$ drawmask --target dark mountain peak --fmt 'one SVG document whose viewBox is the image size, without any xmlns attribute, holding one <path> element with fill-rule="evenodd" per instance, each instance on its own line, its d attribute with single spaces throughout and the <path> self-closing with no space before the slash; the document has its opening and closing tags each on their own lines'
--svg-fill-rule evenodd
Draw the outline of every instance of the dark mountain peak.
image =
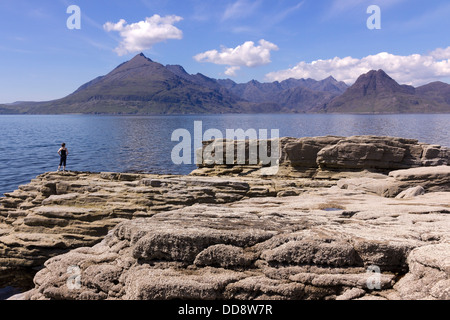
<svg viewBox="0 0 450 320">
<path fill-rule="evenodd" d="M 130 60 L 131 61 L 135 59 L 139 60 L 146 59 L 148 61 L 153 62 L 150 58 L 146 57 L 142 52 L 138 54 L 135 57 Z"/>
<path fill-rule="evenodd" d="M 372 70 L 367 73 L 360 76 L 355 83 L 355 84 L 348 89 L 351 93 L 355 94 L 359 94 L 360 96 L 373 95 L 377 95 L 381 93 L 405 93 L 414 94 L 414 88 L 410 86 L 402 85 L 399 84 L 384 71 L 381 69 L 379 70 Z"/>
<path fill-rule="evenodd" d="M 382 70 L 372 70 L 360 76 L 357 81 L 340 96 L 335 98 L 329 103 L 325 104 L 320 111 L 324 111 L 332 113 L 416 113 L 439 112 L 449 112 L 448 108 L 450 104 L 450 89 L 446 95 L 445 87 L 440 84 L 430 84 L 416 89 L 412 86 L 399 84 Z"/>
<path fill-rule="evenodd" d="M 184 78 L 187 76 L 190 76 L 186 71 L 181 65 L 166 65 L 166 69 L 167 69 L 177 75 Z"/>
<path fill-rule="evenodd" d="M 371 70 L 365 74 L 363 74 L 358 78 L 363 80 L 368 79 L 373 79 L 386 80 L 390 80 L 394 81 L 384 70 L 381 69 L 377 70 Z"/>
<path fill-rule="evenodd" d="M 320 81 L 316 81 L 315 83 L 311 83 L 309 87 L 314 90 L 318 91 L 322 91 L 334 93 L 334 94 L 339 95 L 343 93 L 348 89 L 348 85 L 341 81 L 340 82 L 336 80 L 333 76 L 330 76 Z"/>
<path fill-rule="evenodd" d="M 334 77 L 330 75 L 330 76 L 322 80 L 325 81 L 337 83 L 338 82 Z"/>
<path fill-rule="evenodd" d="M 123 72 L 131 69 L 135 69 L 143 66 L 156 65 L 160 65 L 147 58 L 142 52 L 134 57 L 130 60 L 123 63 L 119 65 L 114 69 L 106 76 L 108 76 Z"/>
<path fill-rule="evenodd" d="M 195 84 L 201 86 L 214 90 L 222 94 L 229 95 L 231 94 L 228 92 L 221 91 L 221 89 L 225 89 L 219 84 L 217 80 L 208 77 L 200 73 L 194 75 L 190 74 L 180 65 L 166 65 L 165 69 L 169 71 L 178 77 Z"/>
<path fill-rule="evenodd" d="M 390 78 L 390 77 L 383 69 L 373 70 L 375 69 L 371 70 L 366 73 L 361 75 L 362 76 L 379 77 L 385 77 Z"/>
<path fill-rule="evenodd" d="M 111 80 L 115 79 L 119 76 L 122 78 L 127 76 L 136 77 L 141 79 L 148 78 L 154 78 L 159 75 L 163 77 L 167 77 L 170 75 L 174 76 L 173 73 L 169 72 L 164 66 L 148 58 L 142 53 L 140 53 L 127 62 L 123 63 L 114 69 L 114 70 L 104 77 L 104 80 L 108 79 Z"/>
<path fill-rule="evenodd" d="M 258 81 L 256 80 L 252 80 L 247 83 L 249 84 L 254 85 L 258 85 L 262 84 Z"/>
<path fill-rule="evenodd" d="M 140 53 L 132 58 L 132 59 L 125 63 L 126 64 L 144 64 L 153 63 L 153 61 L 145 56 L 143 53 Z"/>
<path fill-rule="evenodd" d="M 386 77 L 389 77 L 390 78 L 388 74 L 382 69 L 377 69 L 379 70 L 372 70 L 367 73 L 371 74 L 370 73 Z"/>
<path fill-rule="evenodd" d="M 278 83 L 283 86 L 287 89 L 293 88 L 299 86 L 299 82 L 300 84 L 302 80 L 291 78 L 287 79 L 286 79 Z"/>
</svg>

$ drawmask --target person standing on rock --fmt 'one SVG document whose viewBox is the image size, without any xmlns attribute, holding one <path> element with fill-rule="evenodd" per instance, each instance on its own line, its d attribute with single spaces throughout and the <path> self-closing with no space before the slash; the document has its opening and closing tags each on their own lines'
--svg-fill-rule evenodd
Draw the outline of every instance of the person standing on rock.
<svg viewBox="0 0 450 320">
<path fill-rule="evenodd" d="M 66 163 L 67 157 L 69 153 L 68 154 L 68 150 L 66 147 L 65 143 L 62 143 L 61 147 L 58 151 L 58 153 L 60 156 L 60 163 L 57 171 L 59 172 L 61 168 L 62 165 L 63 167 L 63 172 L 65 172 L 66 168 Z"/>
</svg>

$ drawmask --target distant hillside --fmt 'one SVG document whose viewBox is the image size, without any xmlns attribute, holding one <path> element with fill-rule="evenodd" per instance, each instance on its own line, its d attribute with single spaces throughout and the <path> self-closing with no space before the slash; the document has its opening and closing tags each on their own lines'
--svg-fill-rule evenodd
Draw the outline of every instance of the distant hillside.
<svg viewBox="0 0 450 320">
<path fill-rule="evenodd" d="M 330 77 L 320 81 L 309 79 L 289 79 L 281 82 L 265 83 L 261 83 L 255 80 L 249 82 L 244 84 L 238 84 L 229 79 L 225 80 L 217 80 L 218 83 L 237 96 L 248 101 L 258 103 L 274 103 L 279 104 L 282 109 L 287 112 L 307 112 L 328 102 L 335 97 L 341 95 L 348 87 L 345 83 L 336 81 L 334 78 Z"/>
<path fill-rule="evenodd" d="M 181 77 L 197 84 L 208 87 L 225 95 L 232 95 L 238 100 L 244 100 L 252 103 L 252 109 L 255 113 L 259 109 L 271 110 L 273 112 L 306 112 L 329 101 L 333 98 L 343 93 L 348 87 L 345 83 L 336 81 L 334 78 L 330 77 L 321 81 L 317 81 L 312 79 L 289 79 L 281 82 L 265 83 L 261 83 L 255 80 L 243 84 L 239 84 L 229 79 L 223 80 L 218 80 L 207 77 L 199 73 L 194 75 L 188 74 L 182 66 L 176 65 L 168 65 L 166 68 Z"/>
<path fill-rule="evenodd" d="M 435 82 L 416 88 L 416 94 L 424 98 L 432 100 L 441 104 L 445 104 L 450 105 L 450 85 L 442 82 Z"/>
<path fill-rule="evenodd" d="M 120 65 L 105 76 L 99 77 L 83 85 L 73 93 L 62 99 L 31 105 L 26 104 L 18 106 L 20 111 L 27 113 L 96 113 L 129 114 L 152 114 L 203 113 L 207 112 L 222 113 L 242 112 L 249 104 L 240 101 L 231 95 L 227 96 L 208 87 L 202 86 L 182 78 L 167 69 L 162 65 L 146 58 L 143 54 L 139 54 L 129 61 Z"/>
<path fill-rule="evenodd" d="M 382 70 L 373 70 L 358 77 L 354 85 L 347 89 L 345 93 L 335 98 L 330 102 L 314 110 L 318 112 L 337 113 L 431 113 L 450 112 L 449 93 L 450 85 L 442 83 L 436 83 L 417 88 L 405 85 L 400 85 Z"/>
<path fill-rule="evenodd" d="M 265 83 L 261 83 L 255 80 L 242 84 L 238 84 L 229 79 L 225 80 L 217 80 L 218 83 L 237 95 L 249 101 L 256 102 L 271 100 L 276 100 L 283 91 L 301 87 L 302 88 L 317 91 L 329 92 L 338 95 L 342 94 L 349 87 L 343 82 L 338 82 L 333 77 L 329 77 L 320 81 L 309 79 L 288 79 L 281 82 Z"/>
<path fill-rule="evenodd" d="M 139 54 L 129 61 L 123 63 L 106 75 L 98 77 L 88 82 L 66 97 L 48 102 L 20 102 L 0 106 L 0 114 L 20 113 L 25 114 L 145 114 L 262 113 L 373 113 L 450 112 L 450 85 L 440 82 L 436 82 L 417 88 L 398 84 L 382 70 L 372 71 L 359 77 L 355 84 L 351 87 L 330 77 L 319 81 L 311 79 L 289 79 L 279 82 L 263 83 L 253 80 L 247 83 L 239 84 L 229 79 L 221 80 L 212 79 L 202 74 L 188 74 L 182 66 L 176 65 L 164 66 L 147 58 L 143 54 Z"/>
<path fill-rule="evenodd" d="M 0 114 L 12 114 L 16 113 L 14 109 L 15 108 L 12 108 L 7 105 L 0 105 Z"/>
<path fill-rule="evenodd" d="M 69 113 L 106 114 L 171 114 L 222 113 L 268 113 L 291 112 L 306 112 L 318 105 L 324 104 L 345 90 L 346 85 L 331 78 L 322 81 L 289 79 L 280 83 L 261 83 L 254 81 L 241 85 L 229 80 L 218 80 L 207 77 L 199 73 L 194 75 L 188 74 L 182 66 L 176 65 L 170 65 L 164 66 L 147 58 L 143 54 L 139 54 L 129 61 L 122 64 L 106 75 L 98 77 L 81 86 L 73 93 L 64 98 L 46 102 L 19 102 L 0 110 L 0 113 L 10 113 L 53 114 Z"/>
</svg>

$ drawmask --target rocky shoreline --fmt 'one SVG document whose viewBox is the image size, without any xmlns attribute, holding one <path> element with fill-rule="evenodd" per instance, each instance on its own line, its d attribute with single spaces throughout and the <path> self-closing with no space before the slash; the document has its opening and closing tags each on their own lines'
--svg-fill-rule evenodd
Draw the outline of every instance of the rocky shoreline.
<svg viewBox="0 0 450 320">
<path fill-rule="evenodd" d="M 409 299 L 450 299 L 450 149 L 421 143 L 415 140 L 386 137 L 350 137 L 280 138 L 280 158 L 275 175 L 264 175 L 264 166 L 247 164 L 219 165 L 203 164 L 189 176 L 178 176 L 122 173 L 91 173 L 85 172 L 45 173 L 0 200 L 0 276 L 15 270 L 34 268 L 39 271 L 34 278 L 34 289 L 12 299 Z M 214 141 L 223 144 L 238 142 Z"/>
</svg>

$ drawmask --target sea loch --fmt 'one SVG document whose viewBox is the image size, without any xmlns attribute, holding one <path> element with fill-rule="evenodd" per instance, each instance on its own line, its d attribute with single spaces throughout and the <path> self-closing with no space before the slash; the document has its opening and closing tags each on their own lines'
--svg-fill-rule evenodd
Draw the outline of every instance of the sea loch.
<svg viewBox="0 0 450 320">
<path fill-rule="evenodd" d="M 0 195 L 15 190 L 19 185 L 27 183 L 41 173 L 56 170 L 59 162 L 58 150 L 62 142 L 66 142 L 70 153 L 68 160 L 68 170 L 77 171 L 106 172 L 142 172 L 164 174 L 187 174 L 196 168 L 195 164 L 175 165 L 171 158 L 172 149 L 179 143 L 171 141 L 172 133 L 179 128 L 186 129 L 194 137 L 194 121 L 202 121 L 203 128 L 214 128 L 224 132 L 228 129 L 268 129 L 279 129 L 279 137 L 306 137 L 332 135 L 344 136 L 365 135 L 393 136 L 417 139 L 421 142 L 450 146 L 450 114 L 359 115 L 291 114 L 273 114 L 247 115 L 237 114 L 235 115 L 191 115 L 169 116 L 104 116 L 80 115 L 0 115 Z"/>
</svg>

